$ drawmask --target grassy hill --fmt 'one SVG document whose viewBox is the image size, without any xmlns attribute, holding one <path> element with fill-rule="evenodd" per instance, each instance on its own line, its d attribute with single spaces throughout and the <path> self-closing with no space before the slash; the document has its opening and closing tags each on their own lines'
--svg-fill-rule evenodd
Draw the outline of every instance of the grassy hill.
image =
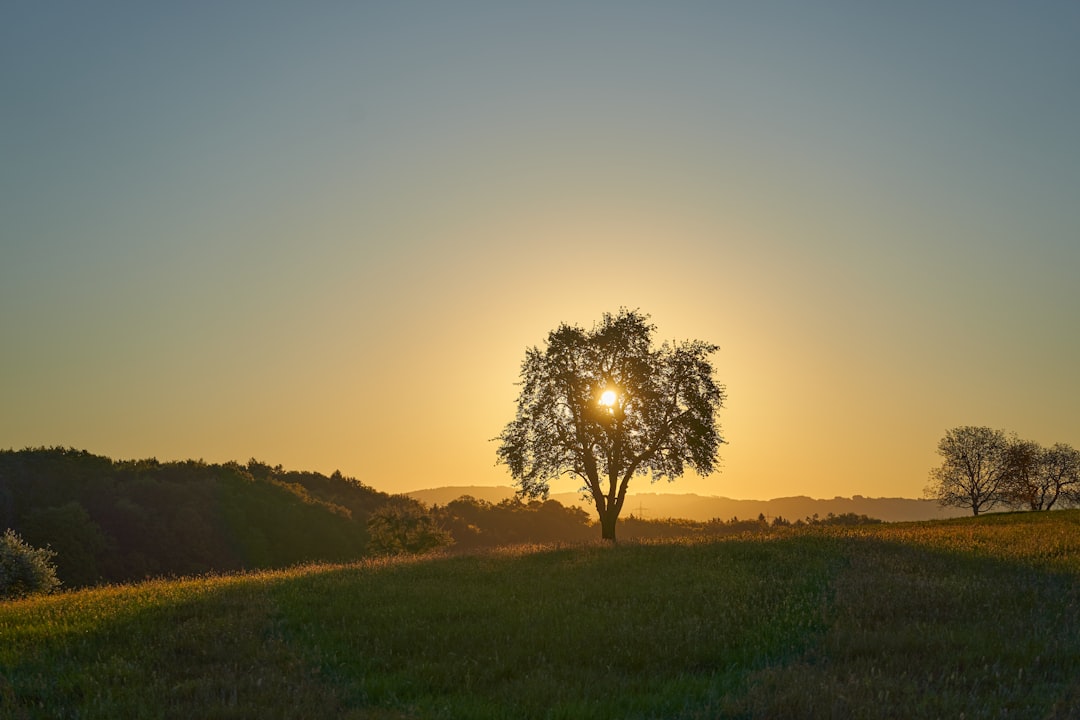
<svg viewBox="0 0 1080 720">
<path fill-rule="evenodd" d="M 888 717 L 1067 718 L 1080 715 L 1080 510 L 903 524 L 788 529 L 763 537 L 709 541 L 530 547 L 466 555 L 300 567 L 290 570 L 108 587 L 0 604 L 0 717 L 62 717 L 649 718 Z"/>
</svg>

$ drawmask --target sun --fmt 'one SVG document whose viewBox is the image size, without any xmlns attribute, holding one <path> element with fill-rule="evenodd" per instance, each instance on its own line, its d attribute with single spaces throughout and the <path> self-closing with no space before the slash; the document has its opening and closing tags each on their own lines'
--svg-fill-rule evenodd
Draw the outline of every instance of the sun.
<svg viewBox="0 0 1080 720">
<path fill-rule="evenodd" d="M 617 398 L 616 391 L 608 389 L 603 392 L 600 397 L 599 402 L 602 406 L 612 407 L 615 403 Z"/>
</svg>

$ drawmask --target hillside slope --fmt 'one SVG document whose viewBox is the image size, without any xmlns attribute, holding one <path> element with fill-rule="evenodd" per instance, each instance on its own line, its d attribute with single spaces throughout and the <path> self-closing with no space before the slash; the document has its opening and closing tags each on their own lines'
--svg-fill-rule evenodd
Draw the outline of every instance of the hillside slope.
<svg viewBox="0 0 1080 720">
<path fill-rule="evenodd" d="M 0 717 L 156 717 L 681 718 L 739 717 L 1072 718 L 1080 714 L 1080 625 L 1071 621 L 1080 611 L 1080 510 L 923 523 L 787 530 L 765 539 L 527 548 L 467 556 L 329 566 L 92 590 L 0 604 Z"/>
<path fill-rule="evenodd" d="M 212 464 L 195 461 L 160 463 L 156 460 L 116 461 L 86 452 L 60 448 L 0 451 L 0 529 L 10 527 L 35 546 L 49 546 L 57 552 L 58 575 L 66 587 L 142 579 L 149 576 L 184 575 L 249 568 L 278 567 L 311 560 L 341 561 L 361 557 L 367 545 L 366 521 L 372 511 L 389 501 L 389 496 L 339 474 L 328 477 L 315 473 L 292 472 L 257 462 Z"/>
</svg>

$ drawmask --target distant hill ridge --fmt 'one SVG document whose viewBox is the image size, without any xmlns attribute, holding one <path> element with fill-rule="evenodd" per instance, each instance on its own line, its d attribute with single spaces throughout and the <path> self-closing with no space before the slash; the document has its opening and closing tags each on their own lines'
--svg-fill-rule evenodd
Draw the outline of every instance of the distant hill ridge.
<svg viewBox="0 0 1080 720">
<path fill-rule="evenodd" d="M 892 522 L 916 521 L 964 516 L 971 513 L 957 508 L 942 508 L 935 501 L 909 498 L 875 498 L 860 496 L 818 499 L 805 496 L 787 497 L 768 500 L 745 500 L 693 494 L 661 493 L 628 493 L 623 515 L 652 519 L 678 518 L 703 522 L 716 518 L 727 520 L 732 518 L 751 519 L 763 514 L 769 519 L 781 517 L 791 521 L 819 515 L 854 513 Z M 405 494 L 428 505 L 444 505 L 464 495 L 494 503 L 513 497 L 515 489 L 508 486 L 447 486 L 417 490 Z M 592 513 L 592 508 L 575 493 L 557 493 L 550 497 L 567 506 L 579 506 Z"/>
</svg>

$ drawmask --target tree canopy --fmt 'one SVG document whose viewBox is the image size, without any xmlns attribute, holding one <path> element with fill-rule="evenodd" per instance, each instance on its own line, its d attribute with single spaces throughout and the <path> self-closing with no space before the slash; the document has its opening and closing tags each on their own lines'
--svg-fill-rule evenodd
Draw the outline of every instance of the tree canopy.
<svg viewBox="0 0 1080 720">
<path fill-rule="evenodd" d="M 1002 502 L 1010 470 L 1010 441 L 1004 431 L 987 427 L 963 426 L 948 430 L 939 443 L 938 453 L 943 459 L 942 465 L 931 472 L 931 483 L 926 490 L 927 495 L 938 500 L 941 505 L 970 508 L 975 516 Z"/>
<path fill-rule="evenodd" d="M 1048 448 L 1030 441 L 1017 441 L 1012 446 L 1009 453 L 1011 472 L 1004 494 L 1010 504 L 1032 510 L 1049 510 L 1059 503 L 1068 504 L 1075 499 L 1077 489 L 1080 488 L 1080 452 L 1069 445 L 1060 442 Z"/>
<path fill-rule="evenodd" d="M 372 512 L 392 501 L 390 496 L 337 473 L 328 477 L 318 473 L 290 471 L 258 462 L 211 464 L 200 461 L 160 462 L 154 459 L 116 461 L 84 451 L 60 448 L 30 448 L 18 451 L 0 450 L 0 531 L 10 528 L 30 545 L 54 550 L 57 578 L 69 589 L 105 582 L 127 582 L 160 575 L 189 575 L 253 568 L 283 567 L 302 562 L 351 560 L 370 552 L 367 522 Z"/>
<path fill-rule="evenodd" d="M 939 443 L 938 452 L 943 459 L 942 465 L 932 470 L 926 495 L 938 500 L 941 505 L 968 508 L 976 515 L 999 506 L 1035 510 L 1049 510 L 1056 506 L 1080 504 L 1080 452 L 1069 445 L 1060 442 L 1049 448 L 988 427 L 963 426 L 949 430 Z"/>
<path fill-rule="evenodd" d="M 550 480 L 569 473 L 583 481 L 582 491 L 595 505 L 605 539 L 615 540 L 615 524 L 623 507 L 629 482 L 636 475 L 650 474 L 653 480 L 680 477 L 688 466 L 704 476 L 714 470 L 721 438 L 715 416 L 725 397 L 723 386 L 716 383 L 709 356 L 718 349 L 715 345 L 697 340 L 653 346 L 654 325 L 640 312 L 623 309 L 616 315 L 606 313 L 591 331 L 563 323 L 548 334 L 545 348 L 528 348 L 521 370 L 521 385 L 516 415 L 499 436 L 498 461 L 507 465 L 522 497 L 547 497 Z"/>
</svg>

